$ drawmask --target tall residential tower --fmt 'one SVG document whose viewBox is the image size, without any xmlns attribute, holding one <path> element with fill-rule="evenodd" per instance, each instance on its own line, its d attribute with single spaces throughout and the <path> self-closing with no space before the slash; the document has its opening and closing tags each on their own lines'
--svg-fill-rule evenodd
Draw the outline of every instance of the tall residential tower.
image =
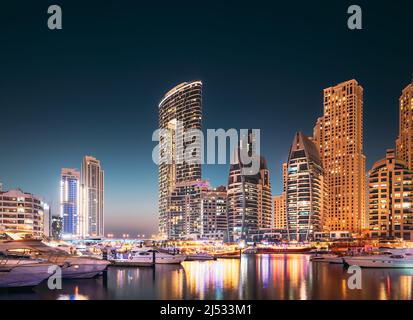
<svg viewBox="0 0 413 320">
<path fill-rule="evenodd" d="M 79 221 L 81 219 L 80 210 L 80 173 L 75 169 L 63 168 L 61 171 L 61 177 L 60 184 L 61 182 L 60 205 L 60 216 L 62 217 L 62 221 L 63 235 L 66 237 L 81 237 L 81 227 Z"/>
<path fill-rule="evenodd" d="M 396 143 L 397 153 L 397 157 L 406 162 L 409 169 L 413 171 L 413 82 L 403 89 L 403 90 L 399 100 L 399 134 Z"/>
<path fill-rule="evenodd" d="M 331 231 L 340 231 L 361 232 L 362 228 L 367 227 L 365 219 L 365 198 L 365 157 L 363 151 L 363 88 L 354 80 L 350 80 L 331 87 L 324 89 L 324 115 L 318 119 L 314 131 L 314 141 L 320 153 L 322 165 L 324 169 L 328 191 L 328 203 L 329 207 L 327 215 L 328 227 Z"/>
<path fill-rule="evenodd" d="M 159 145 L 159 154 L 160 158 L 159 169 L 159 231 L 161 236 L 165 238 L 177 232 L 169 230 L 172 217 L 168 217 L 168 208 L 171 194 L 173 193 L 181 195 L 185 188 L 183 185 L 194 185 L 194 181 L 201 180 L 201 162 L 195 163 L 188 162 L 181 156 L 187 153 L 197 146 L 192 143 L 185 141 L 183 136 L 186 131 L 193 129 L 201 130 L 202 126 L 202 81 L 183 82 L 167 92 L 159 104 L 159 127 L 163 133 L 160 138 Z M 177 183 L 179 186 L 179 190 L 174 190 Z M 200 143 L 200 141 L 196 141 L 195 144 Z"/>
<path fill-rule="evenodd" d="M 327 192 L 324 179 L 324 172 L 318 150 L 312 141 L 300 132 L 295 135 L 289 154 L 287 172 L 286 204 L 288 239 L 301 242 L 312 240 L 314 232 L 319 232 L 323 230 L 324 220 L 324 214 L 326 211 Z"/>
<path fill-rule="evenodd" d="M 386 151 L 386 157 L 376 162 L 369 172 L 369 227 L 371 236 L 384 238 L 391 237 L 403 238 L 405 240 L 413 240 L 413 212 L 412 203 L 413 199 L 412 184 L 413 173 L 408 167 L 405 161 L 396 158 L 394 150 L 390 149 Z"/>
<path fill-rule="evenodd" d="M 238 150 L 237 163 L 231 164 L 228 179 L 227 211 L 228 221 L 228 231 L 229 241 L 234 242 L 241 240 L 254 240 L 258 234 L 259 229 L 269 229 L 273 225 L 272 216 L 272 203 L 271 188 L 269 172 L 265 158 L 255 153 L 253 146 L 255 138 L 252 131 L 249 131 L 246 146 L 249 157 L 259 164 L 258 172 L 251 174 L 243 174 L 243 167 L 248 172 L 248 166 L 241 163 L 239 154 L 243 145 L 241 141 Z"/>
<path fill-rule="evenodd" d="M 80 234 L 84 237 L 95 237 L 99 238 L 104 236 L 104 171 L 102 170 L 100 161 L 91 156 L 85 156 L 82 163 L 81 177 L 82 191 L 81 189 L 82 205 L 82 215 L 83 219 L 80 219 L 79 223 L 81 226 Z"/>
</svg>

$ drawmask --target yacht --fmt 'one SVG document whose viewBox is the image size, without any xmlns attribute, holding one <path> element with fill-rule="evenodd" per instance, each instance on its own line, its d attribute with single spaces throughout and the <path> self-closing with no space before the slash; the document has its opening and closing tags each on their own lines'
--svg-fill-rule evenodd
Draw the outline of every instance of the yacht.
<svg viewBox="0 0 413 320">
<path fill-rule="evenodd" d="M 375 255 L 371 255 L 348 257 L 344 257 L 344 263 L 349 266 L 358 266 L 364 268 L 413 268 L 413 257 L 403 254 L 377 254 Z"/>
<path fill-rule="evenodd" d="M 0 271 L 3 269 L 7 269 L 12 267 L 24 265 L 30 265 L 39 263 L 46 262 L 45 260 L 41 259 L 30 259 L 30 257 L 20 257 L 18 256 L 16 257 L 4 255 L 4 254 L 0 252 Z"/>
<path fill-rule="evenodd" d="M 195 253 L 187 254 L 186 257 L 186 261 L 201 261 L 216 260 L 216 258 L 214 256 L 207 253 L 201 252 L 197 252 L 199 253 Z"/>
<path fill-rule="evenodd" d="M 15 240 L 0 242 L 0 252 L 7 256 L 11 260 L 20 260 L 20 263 L 24 263 L 25 259 L 41 260 L 45 262 L 60 266 L 62 269 L 62 277 L 65 279 L 73 279 L 92 278 L 100 274 L 107 269 L 110 262 L 101 259 L 71 255 L 61 249 L 48 246 L 40 240 Z"/>
<path fill-rule="evenodd" d="M 49 268 L 53 265 L 48 263 L 35 263 L 31 264 L 26 264 L 16 265 L 8 267 L 3 266 L 0 270 L 0 288 L 12 288 L 33 287 L 39 284 L 50 277 L 53 273 L 49 273 Z"/>
<path fill-rule="evenodd" d="M 172 254 L 164 252 L 151 248 L 141 248 L 137 249 L 133 249 L 130 253 L 119 254 L 115 257 L 109 260 L 115 265 L 128 266 L 150 266 L 154 264 L 179 264 L 186 259 L 186 255 L 176 254 Z M 153 257 L 156 257 L 154 262 Z"/>
<path fill-rule="evenodd" d="M 311 256 L 310 259 L 311 262 L 320 262 L 334 264 L 343 264 L 344 262 L 343 257 L 335 254 L 329 253 L 318 253 L 316 254 Z"/>
</svg>

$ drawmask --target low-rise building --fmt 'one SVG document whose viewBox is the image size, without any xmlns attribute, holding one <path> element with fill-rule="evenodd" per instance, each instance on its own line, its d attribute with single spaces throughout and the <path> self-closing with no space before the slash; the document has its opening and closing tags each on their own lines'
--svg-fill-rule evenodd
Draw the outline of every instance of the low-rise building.
<svg viewBox="0 0 413 320">
<path fill-rule="evenodd" d="M 41 238 L 44 234 L 44 209 L 41 200 L 37 197 L 30 193 L 24 192 L 20 189 L 14 189 L 16 190 L 0 191 L 0 224 L 5 231 L 19 232 L 30 235 L 36 238 Z"/>
</svg>

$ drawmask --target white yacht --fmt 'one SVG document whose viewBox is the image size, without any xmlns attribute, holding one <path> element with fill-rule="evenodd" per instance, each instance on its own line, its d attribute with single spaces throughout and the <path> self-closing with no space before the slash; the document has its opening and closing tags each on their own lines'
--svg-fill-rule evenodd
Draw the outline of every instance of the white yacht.
<svg viewBox="0 0 413 320">
<path fill-rule="evenodd" d="M 171 254 L 167 253 L 151 248 L 140 248 L 138 249 L 133 249 L 130 253 L 124 254 L 120 254 L 119 253 L 117 257 L 113 257 L 109 260 L 115 265 L 132 266 L 150 266 L 154 264 L 179 264 L 186 259 L 186 255 L 176 254 Z M 152 259 L 155 255 L 155 261 Z"/>
<path fill-rule="evenodd" d="M 0 242 L 0 251 L 10 259 L 19 260 L 23 263 L 23 261 L 28 259 L 28 258 L 45 261 L 52 264 L 60 266 L 62 269 L 62 275 L 64 279 L 69 279 L 92 278 L 100 274 L 106 269 L 110 262 L 101 259 L 77 256 L 68 254 L 68 253 L 59 249 L 48 246 L 39 240 L 19 240 L 15 241 L 6 241 Z"/>
<path fill-rule="evenodd" d="M 49 273 L 49 268 L 53 265 L 46 263 L 36 263 L 28 264 L 24 264 L 11 266 L 7 267 L 4 264 L 0 270 L 0 288 L 9 288 L 28 287 L 32 287 L 37 285 L 50 277 L 53 273 Z"/>
<path fill-rule="evenodd" d="M 351 266 L 358 266 L 364 268 L 413 268 L 413 256 L 409 256 L 404 254 L 380 254 L 376 255 L 357 256 L 351 257 L 344 257 L 344 264 Z"/>
</svg>

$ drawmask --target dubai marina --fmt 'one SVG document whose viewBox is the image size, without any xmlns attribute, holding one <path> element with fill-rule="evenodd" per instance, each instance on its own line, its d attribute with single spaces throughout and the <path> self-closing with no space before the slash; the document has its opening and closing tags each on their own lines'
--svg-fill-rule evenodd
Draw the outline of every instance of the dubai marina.
<svg viewBox="0 0 413 320">
<path fill-rule="evenodd" d="M 49 290 L 45 283 L 28 292 L 14 292 L 0 293 L 0 299 L 85 300 L 94 299 L 160 299 L 175 300 L 179 299 L 236 300 L 242 299 L 297 300 L 331 299 L 340 300 L 348 299 L 401 300 L 412 300 L 412 281 L 413 271 L 408 269 L 363 269 L 363 290 L 350 290 L 347 285 L 348 274 L 341 265 L 315 264 L 309 263 L 309 256 L 301 254 L 293 255 L 274 254 L 246 255 L 239 259 L 224 259 L 216 261 L 201 261 L 185 262 L 181 265 L 162 265 L 155 268 L 138 268 L 110 267 L 106 277 L 82 280 L 67 280 L 60 291 Z"/>
<path fill-rule="evenodd" d="M 341 311 L 354 312 L 350 304 L 413 303 L 413 65 L 411 36 L 413 3 L 400 0 L 351 3 L 343 0 L 279 2 L 269 0 L 245 1 L 103 1 L 35 1 L 0 3 L 0 204 L 0 301 L 5 304 L 43 304 L 68 305 L 75 317 L 81 314 L 74 306 L 91 306 L 95 310 L 186 316 L 272 315 L 278 304 L 289 305 L 289 314 L 304 313 L 334 317 Z M 320 304 L 337 304 L 337 309 L 328 314 Z M 317 313 L 294 305 L 316 305 Z"/>
</svg>

